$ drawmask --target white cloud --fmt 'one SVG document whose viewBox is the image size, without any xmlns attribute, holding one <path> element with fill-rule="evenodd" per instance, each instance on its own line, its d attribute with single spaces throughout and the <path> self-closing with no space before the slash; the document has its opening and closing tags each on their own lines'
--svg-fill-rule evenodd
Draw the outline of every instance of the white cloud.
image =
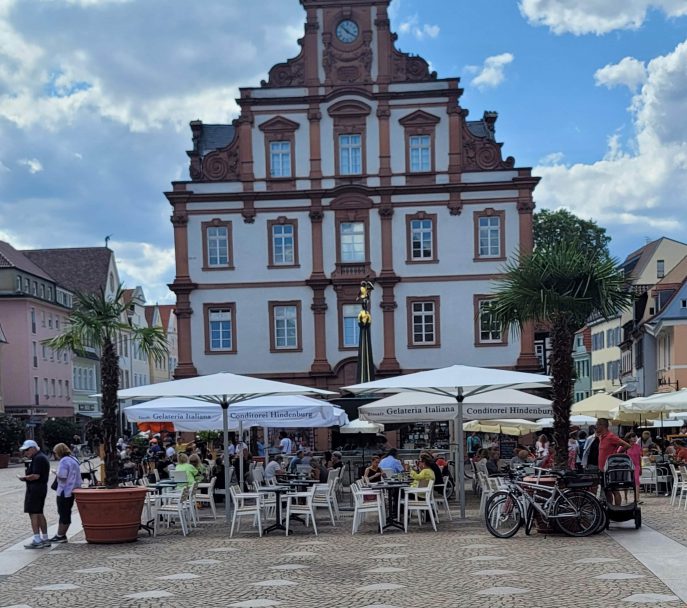
<svg viewBox="0 0 687 608">
<path fill-rule="evenodd" d="M 27 167 L 30 173 L 35 174 L 43 171 L 43 165 L 38 159 L 34 158 L 32 159 L 21 159 L 17 161 L 18 164 Z"/>
<path fill-rule="evenodd" d="M 610 89 L 619 86 L 625 86 L 634 92 L 645 83 L 647 77 L 646 66 L 644 63 L 632 57 L 626 57 L 616 64 L 609 64 L 597 70 L 594 76 L 597 86 L 605 86 Z"/>
<path fill-rule="evenodd" d="M 687 111 L 687 41 L 680 44 L 669 54 L 655 58 L 648 63 L 646 82 L 634 98 L 630 110 L 633 121 L 633 133 L 625 147 L 618 132 L 608 138 L 607 152 L 602 160 L 588 164 L 580 163 L 569 166 L 537 166 L 534 173 L 544 177 L 535 194 L 540 205 L 549 208 L 567 208 L 585 217 L 590 217 L 609 227 L 621 226 L 624 233 L 642 235 L 649 229 L 659 233 L 665 231 L 679 238 L 685 229 L 684 209 L 687 204 L 687 124 L 683 119 Z"/>
<path fill-rule="evenodd" d="M 467 70 L 478 73 L 471 82 L 471 84 L 481 90 L 498 87 L 505 79 L 505 67 L 514 61 L 514 55 L 510 53 L 503 53 L 495 56 L 487 57 L 481 67 L 469 66 Z"/>
<path fill-rule="evenodd" d="M 652 9 L 660 11 L 669 17 L 687 16 L 687 2 L 683 0 L 520 0 L 520 11 L 532 25 L 544 25 L 557 34 L 571 33 L 576 35 L 591 34 L 601 35 L 619 29 L 638 29 L 645 21 L 648 11 Z"/>
<path fill-rule="evenodd" d="M 148 303 L 166 303 L 174 301 L 174 296 L 167 286 L 174 274 L 175 266 L 175 259 L 174 248 L 157 247 L 149 243 L 140 243 L 114 240 L 110 242 L 110 247 L 114 252 L 118 270 L 123 283 L 130 288 L 139 285 L 143 286 L 146 299 Z"/>
<path fill-rule="evenodd" d="M 440 26 L 426 23 L 420 25 L 418 15 L 414 14 L 405 20 L 401 22 L 398 29 L 400 34 L 408 34 L 413 35 L 416 39 L 421 40 L 425 38 L 437 38 L 440 33 Z"/>
<path fill-rule="evenodd" d="M 554 152 L 547 155 L 540 159 L 539 164 L 545 166 L 554 166 L 562 164 L 566 155 L 562 152 Z"/>
</svg>

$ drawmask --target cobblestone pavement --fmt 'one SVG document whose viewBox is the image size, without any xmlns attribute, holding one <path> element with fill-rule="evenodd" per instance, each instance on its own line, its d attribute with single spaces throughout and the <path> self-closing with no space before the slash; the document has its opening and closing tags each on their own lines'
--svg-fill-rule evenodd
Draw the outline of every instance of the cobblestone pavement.
<svg viewBox="0 0 687 608">
<path fill-rule="evenodd" d="M 678 509 L 677 498 L 674 506 L 670 506 L 670 497 L 658 496 L 651 494 L 642 494 L 640 499 L 644 502 L 641 506 L 644 522 L 651 527 L 687 547 L 687 510 L 685 510 L 685 500 Z"/>
<path fill-rule="evenodd" d="M 80 540 L 45 551 L 37 561 L 0 582 L 0 607 L 20 605 L 35 608 L 105 606 L 187 608 L 195 606 L 309 608 L 446 608 L 484 606 L 499 608 L 521 607 L 618 608 L 640 603 L 662 607 L 683 605 L 670 590 L 637 560 L 606 535 L 580 539 L 518 535 L 509 541 L 491 538 L 477 518 L 476 511 L 470 509 L 468 522 L 449 521 L 443 515 L 439 533 L 415 524 L 407 535 L 399 531 L 377 535 L 371 522 L 363 526 L 362 532 L 352 537 L 350 513 L 335 529 L 328 525 L 321 513 L 320 536 L 315 537 L 310 528 L 295 523 L 296 534 L 288 538 L 275 533 L 261 539 L 248 525 L 232 541 L 224 522 L 204 523 L 185 539 L 177 528 L 164 529 L 156 539 L 141 536 L 136 544 L 112 546 L 87 545 Z M 667 526 L 681 527 L 687 513 L 664 507 L 668 498 L 645 498 L 644 514 L 648 524 L 665 521 Z"/>
</svg>

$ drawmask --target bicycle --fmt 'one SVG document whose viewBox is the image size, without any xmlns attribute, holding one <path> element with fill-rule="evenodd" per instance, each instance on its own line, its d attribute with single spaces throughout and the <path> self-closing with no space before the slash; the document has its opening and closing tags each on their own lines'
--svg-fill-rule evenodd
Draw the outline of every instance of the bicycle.
<svg viewBox="0 0 687 608">
<path fill-rule="evenodd" d="M 485 509 L 487 530 L 496 538 L 512 538 L 524 523 L 526 535 L 530 534 L 534 521 L 536 512 L 547 522 L 551 522 L 562 532 L 571 537 L 585 537 L 596 532 L 603 517 L 603 509 L 597 498 L 588 491 L 579 489 L 560 489 L 559 482 L 565 476 L 560 472 L 534 468 L 541 473 L 557 478 L 553 486 L 518 479 L 512 474 L 505 490 L 498 491 L 491 496 L 487 502 Z"/>
<path fill-rule="evenodd" d="M 90 458 L 80 461 L 81 467 L 86 466 L 86 471 L 81 470 L 81 476 L 82 482 L 88 479 L 88 487 L 93 487 L 98 485 L 98 480 L 97 476 L 98 470 L 94 468 L 91 462 L 95 457 Z"/>
</svg>

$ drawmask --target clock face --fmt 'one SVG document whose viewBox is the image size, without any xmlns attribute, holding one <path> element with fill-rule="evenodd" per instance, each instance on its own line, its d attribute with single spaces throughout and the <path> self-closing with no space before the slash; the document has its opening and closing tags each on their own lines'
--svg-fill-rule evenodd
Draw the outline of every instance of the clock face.
<svg viewBox="0 0 687 608">
<path fill-rule="evenodd" d="M 349 44 L 355 41 L 359 35 L 359 27 L 353 20 L 343 20 L 338 25 L 336 29 L 336 36 L 341 42 Z"/>
</svg>

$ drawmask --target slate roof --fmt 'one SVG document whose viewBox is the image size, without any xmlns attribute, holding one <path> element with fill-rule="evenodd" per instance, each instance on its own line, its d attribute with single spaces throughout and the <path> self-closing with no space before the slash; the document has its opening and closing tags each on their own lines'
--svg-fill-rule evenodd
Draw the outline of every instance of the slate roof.
<svg viewBox="0 0 687 608">
<path fill-rule="evenodd" d="M 173 314 L 175 307 L 174 305 L 159 305 L 160 314 L 163 328 L 167 331 L 169 324 L 170 316 Z"/>
<path fill-rule="evenodd" d="M 23 271 L 43 279 L 55 282 L 56 277 L 50 276 L 46 270 L 37 265 L 23 252 L 17 250 L 8 243 L 0 240 L 0 268 L 15 268 Z"/>
<path fill-rule="evenodd" d="M 71 291 L 94 294 L 107 287 L 108 273 L 112 252 L 109 248 L 101 247 L 93 247 L 91 248 L 73 248 L 29 250 L 21 251 L 24 255 L 51 275 L 62 286 Z"/>
<path fill-rule="evenodd" d="M 203 124 L 199 146 L 199 152 L 202 158 L 208 153 L 218 149 L 224 148 L 230 144 L 234 138 L 236 130 L 234 126 L 230 125 L 210 124 Z"/>
<path fill-rule="evenodd" d="M 493 139 L 493 134 L 482 119 L 477 121 L 466 121 L 467 128 L 473 135 L 480 138 Z"/>
</svg>

